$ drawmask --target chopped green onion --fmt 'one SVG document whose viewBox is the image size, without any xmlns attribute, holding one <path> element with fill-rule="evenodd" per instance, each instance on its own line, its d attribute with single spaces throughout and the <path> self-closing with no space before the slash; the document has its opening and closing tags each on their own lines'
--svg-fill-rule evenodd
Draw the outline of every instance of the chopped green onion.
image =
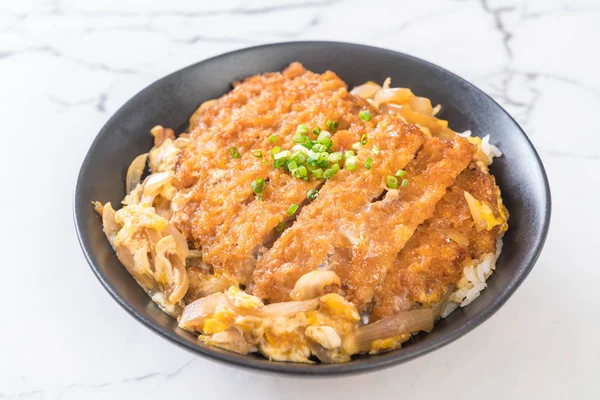
<svg viewBox="0 0 600 400">
<path fill-rule="evenodd" d="M 361 145 L 360 142 L 357 142 L 353 144 L 352 147 L 355 150 L 359 150 Z"/>
<path fill-rule="evenodd" d="M 408 185 L 408 181 L 407 179 L 403 179 L 401 183 L 402 188 L 403 187 L 406 187 Z"/>
<path fill-rule="evenodd" d="M 319 159 L 318 157 L 319 162 L 326 161 L 327 161 L 329 157 L 329 152 L 328 154 L 325 150 L 324 152 L 319 153 Z"/>
<path fill-rule="evenodd" d="M 309 131 L 307 126 L 305 124 L 301 124 L 297 126 L 297 128 L 296 132 L 302 135 L 307 135 Z"/>
<path fill-rule="evenodd" d="M 292 141 L 295 143 L 301 143 L 303 135 L 299 133 L 295 133 L 292 138 Z"/>
<path fill-rule="evenodd" d="M 273 134 L 271 135 L 270 135 L 268 139 L 270 141 L 268 142 L 274 143 L 277 139 L 277 135 Z"/>
<path fill-rule="evenodd" d="M 261 150 L 253 150 L 252 153 L 256 158 L 261 158 L 263 155 Z"/>
<path fill-rule="evenodd" d="M 304 164 L 306 161 L 306 156 L 304 153 L 300 152 L 297 152 L 293 154 L 291 158 L 292 161 L 296 161 L 299 164 Z"/>
<path fill-rule="evenodd" d="M 276 160 L 275 160 L 273 165 L 274 165 L 275 168 L 278 169 L 285 166 L 286 162 L 286 159 L 284 158 Z"/>
<path fill-rule="evenodd" d="M 365 111 L 360 111 L 359 116 L 362 121 L 370 121 L 371 119 L 371 115 L 369 111 L 363 110 Z"/>
<path fill-rule="evenodd" d="M 267 165 L 268 163 L 268 162 L 267 158 L 264 158 L 262 159 L 263 165 Z"/>
<path fill-rule="evenodd" d="M 290 172 L 293 177 L 298 178 L 302 178 L 306 175 L 302 176 L 300 172 L 300 168 L 304 168 L 305 172 L 306 170 L 306 168 L 302 166 L 302 167 L 289 168 L 289 163 L 288 166 Z"/>
<path fill-rule="evenodd" d="M 333 152 L 335 153 L 331 153 L 328 158 L 328 161 L 334 163 L 339 161 L 343 158 L 343 154 L 340 152 Z"/>
<path fill-rule="evenodd" d="M 328 160 L 324 160 L 322 161 L 321 161 L 317 164 L 322 168 L 326 168 L 330 165 L 329 164 Z"/>
<path fill-rule="evenodd" d="M 396 172 L 395 176 L 402 178 L 406 175 L 406 171 L 401 169 Z"/>
<path fill-rule="evenodd" d="M 281 151 L 281 148 L 278 146 L 276 146 L 271 149 L 271 155 L 273 156 Z"/>
<path fill-rule="evenodd" d="M 325 145 L 318 143 L 320 144 L 317 144 L 313 145 L 312 150 L 319 153 L 323 152 L 327 150 L 327 147 Z"/>
<path fill-rule="evenodd" d="M 322 178 L 323 176 L 323 171 L 320 167 L 319 169 L 315 169 L 311 171 L 312 175 L 316 178 Z"/>
<path fill-rule="evenodd" d="M 314 134 L 319 135 L 321 132 L 321 128 L 317 126 L 318 127 L 315 127 L 312 131 Z"/>
<path fill-rule="evenodd" d="M 251 186 L 254 192 L 254 193 L 258 195 L 262 193 L 265 187 L 265 181 L 263 178 L 259 178 L 252 182 Z"/>
<path fill-rule="evenodd" d="M 388 187 L 394 189 L 398 188 L 398 179 L 394 176 L 388 175 L 386 178 L 386 182 Z"/>
<path fill-rule="evenodd" d="M 340 166 L 337 164 L 333 164 L 331 167 L 331 168 L 334 172 L 338 172 L 340 170 Z"/>
<path fill-rule="evenodd" d="M 309 158 L 307 161 L 308 166 L 312 168 L 316 168 L 319 163 L 317 159 L 313 159 Z"/>
<path fill-rule="evenodd" d="M 300 144 L 297 144 L 292 147 L 291 151 L 295 153 L 298 152 L 300 152 L 304 154 L 308 154 L 309 153 L 309 149 L 308 149 L 304 146 Z"/>
<path fill-rule="evenodd" d="M 289 171 L 291 171 L 297 168 L 298 168 L 298 166 L 296 162 L 294 161 L 292 161 L 285 166 L 287 167 Z"/>
<path fill-rule="evenodd" d="M 328 120 L 326 123 L 326 127 L 334 132 L 336 131 L 339 125 L 340 124 L 336 121 L 334 121 Z"/>
<path fill-rule="evenodd" d="M 303 145 L 308 145 L 310 143 L 310 139 L 306 136 L 303 135 L 300 140 L 300 143 Z"/>
<path fill-rule="evenodd" d="M 331 137 L 330 133 L 326 131 L 322 131 L 319 135 L 318 134 L 317 141 L 320 142 L 324 139 L 326 138 L 330 138 Z"/>
<path fill-rule="evenodd" d="M 352 157 L 356 156 L 355 155 L 354 151 L 349 151 L 351 150 L 344 152 L 344 158 L 347 158 L 345 159 Z"/>
<path fill-rule="evenodd" d="M 232 147 L 229 148 L 229 154 L 231 158 L 241 158 L 241 156 L 237 149 L 235 149 L 237 148 L 232 146 Z"/>
<path fill-rule="evenodd" d="M 263 201 L 263 196 L 261 195 L 257 195 L 257 199 L 260 201 Z"/>
<path fill-rule="evenodd" d="M 294 204 L 291 204 L 287 210 L 286 213 L 291 216 L 292 215 L 294 215 L 298 209 L 298 205 Z"/>
<path fill-rule="evenodd" d="M 330 149 L 332 147 L 333 141 L 329 138 L 325 138 L 321 140 L 320 143 L 326 147 L 328 149 Z"/>
<path fill-rule="evenodd" d="M 287 158 L 291 156 L 291 152 L 288 150 L 283 150 L 285 151 L 280 151 L 280 152 L 275 154 L 274 157 L 275 160 L 278 160 L 283 158 Z"/>
<path fill-rule="evenodd" d="M 351 157 L 345 160 L 345 168 L 349 170 L 355 170 L 356 168 L 356 164 L 357 158 L 355 157 Z"/>
<path fill-rule="evenodd" d="M 332 177 L 335 173 L 335 171 L 333 169 L 329 168 L 324 171 L 323 176 L 324 179 L 328 179 Z"/>
<path fill-rule="evenodd" d="M 315 200 L 318 196 L 318 190 L 316 189 L 312 189 L 308 191 L 307 195 L 307 199 L 311 201 Z"/>
<path fill-rule="evenodd" d="M 366 167 L 369 171 L 371 169 L 371 165 L 373 161 L 373 159 L 369 157 L 365 162 L 365 169 Z"/>
<path fill-rule="evenodd" d="M 375 155 L 379 154 L 380 150 L 378 146 L 376 145 L 374 145 L 373 148 L 373 152 Z"/>
<path fill-rule="evenodd" d="M 365 145 L 368 143 L 368 136 L 365 134 L 363 134 L 360 141 L 360 144 L 364 146 Z"/>
<path fill-rule="evenodd" d="M 284 229 L 286 225 L 285 222 L 281 222 L 275 227 L 277 228 L 275 228 L 277 232 L 282 232 Z"/>
<path fill-rule="evenodd" d="M 308 173 L 307 169 L 305 166 L 301 166 L 297 168 L 297 174 L 299 178 L 303 178 L 307 177 L 307 173 Z"/>
</svg>

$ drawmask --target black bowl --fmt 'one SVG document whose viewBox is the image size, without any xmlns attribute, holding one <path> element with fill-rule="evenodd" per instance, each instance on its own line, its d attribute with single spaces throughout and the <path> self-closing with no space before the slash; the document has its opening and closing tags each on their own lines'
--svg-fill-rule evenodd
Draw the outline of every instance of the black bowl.
<svg viewBox="0 0 600 400">
<path fill-rule="evenodd" d="M 318 375 L 362 372 L 401 363 L 434 350 L 466 334 L 487 319 L 503 305 L 527 276 L 539 255 L 548 232 L 551 208 L 549 185 L 541 160 L 522 129 L 501 107 L 483 92 L 459 77 L 431 63 L 393 51 L 353 44 L 330 42 L 290 42 L 249 48 L 225 54 L 193 65 L 171 74 L 147 87 L 124 105 L 106 124 L 95 139 L 82 165 L 75 190 L 74 215 L 76 228 L 84 254 L 99 280 L 118 303 L 143 324 L 167 339 L 199 355 L 231 364 L 260 370 L 293 374 Z M 369 80 L 381 82 L 390 75 L 395 86 L 409 87 L 418 95 L 428 97 L 436 104 L 444 104 L 443 116 L 455 131 L 472 130 L 475 135 L 489 135 L 505 154 L 494 162 L 492 170 L 502 191 L 505 204 L 510 212 L 509 229 L 504 238 L 504 248 L 495 272 L 481 296 L 469 306 L 456 311 L 448 318 L 439 322 L 431 333 L 418 335 L 415 340 L 399 350 L 375 356 L 360 356 L 347 363 L 334 365 L 322 364 L 306 365 L 270 361 L 255 355 L 246 356 L 199 344 L 193 335 L 178 328 L 176 320 L 161 311 L 149 298 L 120 263 L 102 232 L 101 221 L 89 202 L 93 200 L 118 204 L 124 196 L 124 179 L 127 168 L 134 157 L 149 150 L 153 143 L 148 131 L 157 124 L 174 128 L 178 133 L 185 130 L 188 118 L 203 101 L 221 96 L 230 90 L 232 82 L 254 74 L 281 70 L 293 61 L 298 61 L 314 72 L 334 71 L 351 87 Z"/>
</svg>

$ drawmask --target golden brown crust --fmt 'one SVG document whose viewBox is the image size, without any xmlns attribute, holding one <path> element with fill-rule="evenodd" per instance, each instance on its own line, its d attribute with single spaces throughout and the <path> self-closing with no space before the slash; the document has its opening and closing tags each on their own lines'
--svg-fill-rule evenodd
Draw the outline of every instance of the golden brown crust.
<svg viewBox="0 0 600 400">
<path fill-rule="evenodd" d="M 282 73 L 274 73 L 251 77 L 236 85 L 232 91 L 192 118 L 191 144 L 182 151 L 177 164 L 173 185 L 180 190 L 173 202 L 176 206 L 173 223 L 198 247 L 210 245 L 219 225 L 232 220 L 246 205 L 254 200 L 250 183 L 258 178 L 266 178 L 273 170 L 270 159 L 267 165 L 251 154 L 251 150 L 260 150 L 266 156 L 274 145 L 289 149 L 293 144 L 291 139 L 298 125 L 304 123 L 310 126 L 324 126 L 327 120 L 339 121 L 340 134 L 358 120 L 358 111 L 370 107 L 366 101 L 349 94 L 345 83 L 330 71 L 320 75 L 307 71 L 299 63 L 294 63 Z M 231 158 L 228 150 L 234 146 L 242 158 Z M 274 144 L 269 141 L 270 135 L 276 135 L 277 139 Z"/>
<path fill-rule="evenodd" d="M 256 287 L 255 292 L 258 296 L 272 302 L 289 300 L 289 293 L 300 276 L 330 262 L 327 257 L 347 248 L 355 238 L 349 237 L 348 230 L 352 230 L 356 215 L 383 192 L 385 185 L 385 177 L 405 167 L 412 159 L 424 141 L 424 137 L 420 130 L 414 126 L 404 124 L 395 114 L 372 118 L 377 125 L 372 131 L 368 131 L 369 140 L 367 145 L 358 151 L 358 163 L 361 167 L 354 171 L 343 169 L 326 182 L 320 191 L 319 196 L 314 202 L 303 208 L 294 225 L 283 233 L 270 250 L 258 262 L 253 276 Z M 374 159 L 370 171 L 362 166 L 367 158 Z M 378 155 L 373 152 L 373 148 L 379 148 Z"/>
<path fill-rule="evenodd" d="M 371 319 L 377 320 L 395 313 L 438 303 L 450 285 L 455 284 L 461 278 L 464 267 L 482 256 L 496 251 L 496 243 L 503 230 L 502 224 L 489 230 L 477 231 L 474 221 L 464 196 L 465 191 L 469 192 L 477 199 L 490 207 L 495 216 L 500 216 L 498 198 L 500 193 L 493 177 L 473 162 L 466 170 L 462 172 L 437 205 L 433 216 L 419 227 L 395 261 L 394 265 L 376 291 L 375 303 Z"/>
<path fill-rule="evenodd" d="M 360 307 L 371 300 L 376 285 L 387 274 L 397 255 L 420 224 L 432 215 L 436 204 L 444 196 L 446 189 L 469 163 L 475 151 L 475 147 L 459 136 L 456 140 L 447 142 L 436 138 L 428 139 L 415 159 L 407 166 L 405 178 L 408 182 L 407 186 L 389 192 L 383 200 L 372 204 L 369 208 L 356 216 L 355 225 L 360 227 L 361 241 L 350 249 L 351 258 L 335 264 L 333 270 L 340 278 L 350 300 Z"/>
</svg>

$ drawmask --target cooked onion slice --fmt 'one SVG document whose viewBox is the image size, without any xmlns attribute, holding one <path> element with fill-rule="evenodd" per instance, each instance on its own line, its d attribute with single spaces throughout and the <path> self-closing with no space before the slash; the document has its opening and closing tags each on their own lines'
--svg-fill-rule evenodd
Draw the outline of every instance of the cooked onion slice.
<svg viewBox="0 0 600 400">
<path fill-rule="evenodd" d="M 267 318 L 276 317 L 291 317 L 301 312 L 306 312 L 311 311 L 317 308 L 319 304 L 319 299 L 311 299 L 313 300 L 298 301 L 294 301 L 270 304 L 260 309 L 260 316 Z"/>
<path fill-rule="evenodd" d="M 406 88 L 394 88 L 392 89 L 383 89 L 379 91 L 375 94 L 373 99 L 378 106 L 384 103 L 407 104 L 414 96 L 411 90 Z"/>
<path fill-rule="evenodd" d="M 128 194 L 139 184 L 145 168 L 148 155 L 148 153 L 140 155 L 136 157 L 130 165 L 127 171 L 126 180 L 126 193 Z"/>
<path fill-rule="evenodd" d="M 222 301 L 224 296 L 223 293 L 216 293 L 197 300 L 187 305 L 184 309 L 179 324 L 180 328 L 192 330 L 200 330 L 204 323 L 204 319 L 208 316 L 215 313 L 218 304 Z"/>
<path fill-rule="evenodd" d="M 356 87 L 351 90 L 350 94 L 366 99 L 372 99 L 377 92 L 383 88 L 381 86 L 373 82 L 368 82 L 364 84 Z"/>
<path fill-rule="evenodd" d="M 319 304 L 319 299 L 315 299 L 302 301 L 294 301 L 275 303 L 259 308 L 250 308 L 240 307 L 235 304 L 234 300 L 227 296 L 225 296 L 228 306 L 236 312 L 237 314 L 245 316 L 253 316 L 261 318 L 287 317 L 291 317 L 301 312 L 306 312 L 311 311 L 317 308 Z"/>
<path fill-rule="evenodd" d="M 404 334 L 414 333 L 421 331 L 430 332 L 433 328 L 435 322 L 440 316 L 447 304 L 451 295 L 454 291 L 454 286 L 450 285 L 439 303 L 434 308 L 425 308 L 413 310 L 396 314 L 359 328 L 354 336 L 350 337 L 345 347 L 354 352 L 369 351 L 374 341 L 397 337 Z"/>
<path fill-rule="evenodd" d="M 115 211 L 112 207 L 111 203 L 109 202 L 103 206 L 102 211 L 102 216 L 103 230 L 112 247 L 115 248 L 115 243 L 116 237 L 120 229 L 115 219 Z"/>
<path fill-rule="evenodd" d="M 431 103 L 431 102 L 428 98 L 420 97 L 415 97 L 409 100 L 409 104 L 412 110 L 418 113 L 429 116 L 433 117 L 434 115 L 433 109 Z"/>
<path fill-rule="evenodd" d="M 478 232 L 485 230 L 490 230 L 497 225 L 501 224 L 504 221 L 500 218 L 495 218 L 494 214 L 490 207 L 486 204 L 481 202 L 476 199 L 469 193 L 465 191 L 464 196 L 466 200 L 473 219 L 475 223 L 475 227 Z"/>
<path fill-rule="evenodd" d="M 444 133 L 448 127 L 447 121 L 438 119 L 428 115 L 421 114 L 412 110 L 410 106 L 406 105 L 392 104 L 387 104 L 381 108 L 382 112 L 387 113 L 393 113 L 401 115 L 408 123 L 415 124 L 425 127 L 432 133 L 436 135 L 440 135 Z"/>
<path fill-rule="evenodd" d="M 358 351 L 369 351 L 373 342 L 379 339 L 385 339 L 395 337 L 403 334 L 417 332 L 422 330 L 428 332 L 433 329 L 434 321 L 433 308 L 424 308 L 396 314 L 373 323 L 359 328 L 356 334 L 352 339 L 352 348 Z"/>
<path fill-rule="evenodd" d="M 158 147 L 162 145 L 167 139 L 175 139 L 174 131 L 169 128 L 165 128 L 159 125 L 157 125 L 151 129 L 151 133 L 154 137 L 154 147 Z"/>
<path fill-rule="evenodd" d="M 161 233 L 165 236 L 172 236 L 175 240 L 178 255 L 184 260 L 190 255 L 190 251 L 186 239 L 181 232 L 177 229 L 170 223 Z"/>
<path fill-rule="evenodd" d="M 173 173 L 172 171 L 163 171 L 165 172 L 160 172 L 149 175 L 144 182 L 143 194 L 141 201 L 144 203 L 152 204 L 155 197 L 159 194 L 162 187 L 170 181 L 172 177 Z"/>
<path fill-rule="evenodd" d="M 315 270 L 304 275 L 297 281 L 291 294 L 291 298 L 295 300 L 304 300 L 318 297 L 323 294 L 324 287 L 330 285 L 341 285 L 341 282 L 339 278 L 333 271 L 323 270 Z"/>
<path fill-rule="evenodd" d="M 451 229 L 438 229 L 438 231 L 448 238 L 465 247 L 469 245 L 469 240 L 466 236 L 459 232 L 455 230 Z"/>
<path fill-rule="evenodd" d="M 156 245 L 155 249 L 156 253 L 155 264 L 155 277 L 165 294 L 168 293 L 168 300 L 173 304 L 178 302 L 183 298 L 189 287 L 189 281 L 185 267 L 185 257 L 178 256 L 177 245 L 173 236 L 169 235 L 162 238 Z"/>
</svg>

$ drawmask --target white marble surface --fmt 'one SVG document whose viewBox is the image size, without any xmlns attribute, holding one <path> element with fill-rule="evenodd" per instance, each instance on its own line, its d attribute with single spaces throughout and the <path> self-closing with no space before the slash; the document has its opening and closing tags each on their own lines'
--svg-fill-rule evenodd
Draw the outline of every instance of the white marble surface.
<svg viewBox="0 0 600 400">
<path fill-rule="evenodd" d="M 238 398 L 277 399 L 324 398 L 415 399 L 600 398 L 600 319 L 599 215 L 597 207 L 600 190 L 600 135 L 597 122 L 600 99 L 598 44 L 600 40 L 600 2 L 596 0 L 383 1 L 301 0 L 286 3 L 273 0 L 248 1 L 122 0 L 87 1 L 73 0 L 1 0 L 0 5 L 0 112 L 4 138 L 0 160 L 2 227 L 2 321 L 0 325 L 0 399 L 91 399 Z M 218 364 L 192 355 L 161 339 L 126 314 L 107 294 L 94 277 L 81 254 L 71 221 L 72 197 L 76 173 L 93 138 L 110 115 L 131 96 L 156 79 L 183 66 L 229 50 L 269 42 L 301 39 L 330 39 L 372 44 L 413 54 L 450 69 L 482 88 L 507 108 L 526 130 L 543 158 L 551 182 L 554 206 L 551 230 L 543 254 L 527 281 L 498 313 L 466 337 L 418 360 L 373 374 L 331 379 L 300 379 L 260 374 Z"/>
</svg>

